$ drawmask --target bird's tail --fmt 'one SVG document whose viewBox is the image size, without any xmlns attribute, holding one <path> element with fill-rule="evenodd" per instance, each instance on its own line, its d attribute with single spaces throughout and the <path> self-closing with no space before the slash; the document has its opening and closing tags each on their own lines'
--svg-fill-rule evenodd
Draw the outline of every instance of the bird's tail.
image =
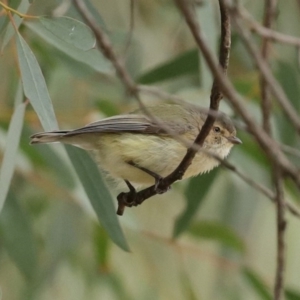
<svg viewBox="0 0 300 300">
<path fill-rule="evenodd" d="M 35 144 L 48 143 L 59 142 L 60 140 L 68 131 L 55 131 L 51 132 L 44 132 L 35 134 L 30 137 L 30 144 Z"/>
</svg>

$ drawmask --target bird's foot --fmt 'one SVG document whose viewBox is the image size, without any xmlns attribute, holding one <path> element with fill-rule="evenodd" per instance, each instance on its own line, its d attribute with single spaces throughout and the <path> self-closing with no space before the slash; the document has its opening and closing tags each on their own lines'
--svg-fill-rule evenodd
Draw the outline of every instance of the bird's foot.
<svg viewBox="0 0 300 300">
<path fill-rule="evenodd" d="M 166 187 L 160 187 L 160 184 L 163 179 L 163 177 L 156 173 L 135 163 L 131 161 L 130 160 L 129 164 L 143 171 L 151 176 L 155 179 L 155 190 L 157 194 L 162 194 L 166 192 L 170 189 L 170 186 Z"/>
<path fill-rule="evenodd" d="M 136 206 L 140 204 L 138 201 L 136 189 L 133 186 L 128 180 L 125 180 L 125 182 L 129 189 L 129 192 L 124 192 L 120 193 L 117 197 L 118 203 L 118 207 L 117 214 L 119 215 L 123 215 L 123 214 L 125 207 L 129 207 Z"/>
</svg>

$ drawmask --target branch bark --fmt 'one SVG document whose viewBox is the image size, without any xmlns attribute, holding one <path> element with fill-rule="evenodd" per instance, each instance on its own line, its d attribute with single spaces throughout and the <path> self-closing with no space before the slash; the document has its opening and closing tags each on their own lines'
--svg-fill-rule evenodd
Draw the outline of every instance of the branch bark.
<svg viewBox="0 0 300 300">
<path fill-rule="evenodd" d="M 272 106 L 270 94 L 269 89 L 267 82 L 264 77 L 260 74 L 261 99 L 261 106 L 262 116 L 263 122 L 262 120 L 264 130 L 268 133 L 271 133 L 271 129 L 270 118 L 272 111 Z M 271 28 L 275 13 L 276 8 L 277 0 L 265 0 L 264 18 L 263 25 L 267 28 Z M 269 39 L 263 37 L 262 42 L 261 53 L 262 57 L 267 64 L 269 57 L 271 44 Z"/>
<path fill-rule="evenodd" d="M 300 180 L 299 173 L 296 167 L 292 164 L 289 161 L 280 149 L 279 145 L 259 126 L 250 114 L 245 105 L 243 99 L 235 90 L 232 84 L 224 75 L 215 58 L 208 47 L 206 42 L 201 32 L 200 32 L 198 24 L 192 13 L 187 0 L 175 0 L 185 18 L 190 30 L 210 69 L 214 76 L 215 80 L 217 80 L 222 91 L 231 105 L 233 106 L 235 110 L 244 121 L 247 126 L 248 131 L 250 132 L 257 141 L 261 148 L 270 159 L 276 159 L 283 169 L 284 174 L 289 176 L 294 181 L 300 190 Z M 225 0 L 223 0 L 224 4 Z"/>
<path fill-rule="evenodd" d="M 225 5 L 222 0 L 219 0 L 220 13 L 221 21 L 221 38 L 219 50 L 219 67 L 222 73 L 226 76 L 228 67 L 229 61 L 231 42 L 231 28 L 229 14 Z M 178 167 L 170 175 L 165 178 L 166 183 L 172 183 L 178 180 L 180 180 L 191 163 L 197 152 L 196 147 L 192 147 L 187 150 L 187 153 Z M 199 134 L 194 142 L 194 145 L 202 146 L 214 123 L 216 118 L 216 114 L 208 114 L 207 118 Z M 223 97 L 218 81 L 214 79 L 211 91 L 210 102 L 210 110 L 215 111 L 219 110 L 219 104 Z M 183 15 L 188 23 L 191 19 L 195 20 L 195 17 L 186 3 L 183 6 L 181 1 L 177 1 L 177 6 L 182 10 L 186 10 L 186 14 Z M 201 32 L 198 24 L 196 24 L 198 32 Z M 201 37 L 202 41 L 204 38 L 202 35 Z"/>
<path fill-rule="evenodd" d="M 137 86 L 132 79 L 115 53 L 109 40 L 103 31 L 97 25 L 93 17 L 81 0 L 74 0 L 75 6 L 94 33 L 99 47 L 106 58 L 111 61 L 120 79 L 124 84 L 128 90 L 139 102 L 141 106 L 145 108 L 140 100 Z M 223 1 L 220 0 L 221 26 L 220 62 L 223 71 L 226 75 L 229 60 L 230 44 L 231 35 L 230 28 L 229 15 Z M 157 194 L 157 187 L 154 185 L 137 193 L 122 193 L 118 196 L 119 206 L 117 211 L 118 215 L 122 215 L 126 206 L 137 205 L 156 194 Z M 186 154 L 182 161 L 176 169 L 159 183 L 158 190 L 167 190 L 171 184 L 180 179 L 181 179 L 187 169 L 190 165 L 197 152 L 197 150 L 193 146 L 188 149 Z M 194 143 L 194 145 L 201 146 L 211 129 L 216 118 L 216 114 L 209 114 L 201 130 Z M 212 88 L 210 102 L 210 109 L 217 111 L 219 107 L 219 103 L 223 97 L 217 81 L 215 80 Z"/>
<path fill-rule="evenodd" d="M 285 233 L 286 229 L 285 210 L 285 202 L 283 188 L 283 183 L 281 171 L 275 161 L 274 166 L 274 181 L 276 193 L 277 218 L 277 263 L 275 279 L 274 290 L 274 300 L 278 300 L 283 299 L 284 289 L 284 282 L 285 260 Z"/>
<path fill-rule="evenodd" d="M 297 182 L 297 169 L 291 165 L 281 150 L 278 144 L 267 135 L 255 122 L 244 106 L 242 98 L 237 94 L 225 75 L 228 63 L 229 52 L 230 40 L 223 38 L 228 41 L 223 43 L 225 48 L 222 52 L 224 57 L 219 59 L 224 62 L 224 68 L 221 68 L 216 60 L 212 55 L 209 48 L 207 47 L 203 35 L 199 40 L 198 35 L 201 31 L 193 15 L 190 11 L 190 6 L 183 13 L 189 25 L 197 43 L 209 65 L 215 78 L 211 96 L 211 108 L 217 107 L 222 96 L 218 96 L 216 91 L 221 89 L 228 98 L 230 103 L 241 116 L 245 122 L 248 130 L 256 139 L 264 151 L 271 157 L 277 157 L 278 163 L 282 166 L 284 171 L 300 186 L 300 178 Z M 138 101 L 143 110 L 147 115 L 147 111 L 140 99 L 139 91 L 145 91 L 145 87 L 136 85 L 126 70 L 123 64 L 117 56 L 108 38 L 98 26 L 92 15 L 87 10 L 82 0 L 73 0 L 79 12 L 95 34 L 98 45 L 102 52 L 112 63 L 116 71 L 117 75 L 127 89 Z M 171 174 L 160 183 L 160 188 L 168 187 L 182 176 L 192 160 L 194 153 L 200 149 L 192 145 L 193 150 L 188 150 L 187 155 L 180 167 L 176 169 L 177 174 Z M 136 203 L 140 203 L 156 194 L 155 186 L 152 186 L 137 193 Z M 268 189 L 255 183 L 251 183 L 237 172 L 236 172 L 242 179 L 268 196 Z M 127 200 L 130 201 L 129 193 L 125 193 L 126 197 L 119 204 L 118 214 L 122 214 Z M 200 133 L 196 141 L 201 144 L 201 140 L 206 138 L 205 133 Z M 183 7 L 187 6 L 187 1 L 181 0 L 176 0 L 179 8 L 182 3 Z M 299 216 L 299 212 L 289 204 L 289 210 L 294 214 Z M 225 10 L 224 0 L 220 0 L 220 11 Z M 231 170 L 236 169 L 229 166 L 225 161 L 224 166 Z M 222 21 L 222 28 L 228 26 L 225 21 Z M 169 134 L 171 129 L 163 127 Z M 177 96 L 172 99 L 179 100 Z M 148 116 L 153 119 L 153 116 Z"/>
<path fill-rule="evenodd" d="M 267 39 L 274 42 L 277 42 L 293 46 L 300 47 L 300 39 L 296 37 L 273 30 L 262 25 L 255 20 L 253 18 L 245 8 L 238 6 L 237 11 L 241 18 L 246 21 L 250 29 L 250 30 Z"/>
<path fill-rule="evenodd" d="M 273 181 L 275 188 L 276 215 L 277 231 L 277 263 L 274 288 L 274 300 L 278 300 L 282 299 L 284 288 L 285 251 L 285 230 L 286 226 L 285 215 L 285 202 L 283 188 L 283 179 L 281 169 L 275 160 L 272 161 L 272 170 L 274 175 Z M 261 100 L 261 108 L 263 119 L 263 128 L 271 137 L 272 133 L 270 119 L 272 109 L 272 105 L 268 83 L 264 76 L 260 72 Z M 271 28 L 275 15 L 277 0 L 266 0 L 265 3 L 264 19 L 263 23 L 266 28 Z M 270 40 L 264 37 L 262 41 L 261 55 L 266 65 L 268 65 L 270 49 Z"/>
<path fill-rule="evenodd" d="M 291 122 L 300 135 L 300 118 L 295 109 L 290 103 L 285 93 L 282 88 L 278 82 L 275 78 L 267 64 L 264 59 L 255 46 L 252 42 L 248 32 L 244 28 L 240 22 L 239 17 L 233 18 L 236 28 L 246 47 L 249 53 L 252 57 L 261 75 L 264 79 L 268 85 L 270 91 L 277 100 L 283 111 Z"/>
</svg>

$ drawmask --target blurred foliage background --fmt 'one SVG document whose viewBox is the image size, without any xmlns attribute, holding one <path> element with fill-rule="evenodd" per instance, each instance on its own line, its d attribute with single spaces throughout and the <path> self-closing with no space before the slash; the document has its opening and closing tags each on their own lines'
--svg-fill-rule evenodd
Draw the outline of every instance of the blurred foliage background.
<svg viewBox="0 0 300 300">
<path fill-rule="evenodd" d="M 147 201 L 138 208 L 126 209 L 124 217 L 118 218 L 130 249 L 129 253 L 115 245 L 99 221 L 62 145 L 29 146 L 29 135 L 43 130 L 39 120 L 31 105 L 27 105 L 23 120 L 22 92 L 20 82 L 20 68 L 15 36 L 8 40 L 6 31 L 11 30 L 7 15 L 2 11 L 0 17 L 1 50 L 0 65 L 0 163 L 6 150 L 20 132 L 20 142 L 9 192 L 0 191 L 7 198 L 0 216 L 0 289 L 3 299 L 79 299 L 271 299 L 275 271 L 276 253 L 276 211 L 272 203 L 229 171 L 219 168 L 208 174 L 175 184 L 170 192 Z M 106 31 L 119 55 L 125 60 L 127 69 L 137 82 L 154 86 L 202 106 L 208 106 L 212 78 L 172 0 L 134 0 L 134 28 L 130 30 L 130 1 L 119 0 L 87 2 L 97 20 Z M 18 29 L 36 57 L 44 76 L 60 129 L 76 128 L 103 117 L 127 112 L 137 107 L 137 103 L 126 94 L 123 86 L 116 78 L 109 63 L 94 50 L 75 50 L 56 40 L 35 20 L 27 19 Z M 234 30 L 229 75 L 237 90 L 245 96 L 245 104 L 260 123 L 258 74 Z M 275 44 L 272 48 L 271 59 L 273 70 L 296 109 L 300 110 L 298 98 L 300 86 L 297 51 L 293 47 Z M 267 186 L 271 186 L 270 166 L 254 141 L 247 133 L 240 130 L 237 135 L 243 140 L 243 146 L 235 147 L 228 159 L 242 170 Z M 288 214 L 286 286 L 286 299 L 300 299 L 299 220 Z M 62 15 L 81 20 L 75 9 L 68 1 L 43 0 L 28 2 L 24 0 L 10 0 L 8 5 L 31 15 Z M 212 48 L 216 53 L 219 36 L 218 2 L 205 0 L 196 7 L 199 20 Z M 279 1 L 276 30 L 288 34 L 300 36 L 299 2 L 292 1 Z M 280 110 L 275 107 L 272 121 L 277 139 L 288 145 L 299 148 L 299 139 Z M 258 21 L 262 19 L 263 1 L 242 1 L 245 6 Z M 299 196 L 287 182 L 286 193 L 288 200 L 299 204 Z M 163 100 L 143 93 L 144 103 L 156 103 Z M 220 109 L 234 116 L 229 106 L 223 101 Z M 6 169 L 2 163 L 2 180 L 12 169 Z M 9 128 L 14 111 L 16 115 L 14 126 Z M 119 192 L 109 187 L 114 199 Z M 253 35 L 253 41 L 260 43 L 260 39 Z M 16 16 L 16 22 L 22 21 Z"/>
</svg>

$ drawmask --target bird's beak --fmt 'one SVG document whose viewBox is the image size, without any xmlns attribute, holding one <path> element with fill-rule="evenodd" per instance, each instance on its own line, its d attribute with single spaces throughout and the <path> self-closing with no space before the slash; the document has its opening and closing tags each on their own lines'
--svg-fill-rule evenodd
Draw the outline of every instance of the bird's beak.
<svg viewBox="0 0 300 300">
<path fill-rule="evenodd" d="M 233 144 L 242 144 L 242 142 L 238 137 L 234 136 L 229 136 L 231 137 L 227 137 L 228 141 L 232 143 Z"/>
</svg>

